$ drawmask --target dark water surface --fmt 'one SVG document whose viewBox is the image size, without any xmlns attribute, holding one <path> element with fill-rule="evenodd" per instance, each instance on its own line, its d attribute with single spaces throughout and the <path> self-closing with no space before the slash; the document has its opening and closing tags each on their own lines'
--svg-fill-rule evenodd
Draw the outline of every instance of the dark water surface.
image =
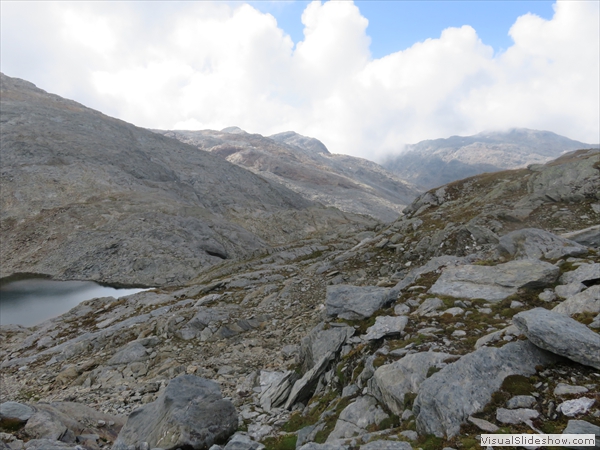
<svg viewBox="0 0 600 450">
<path fill-rule="evenodd" d="M 94 282 L 84 281 L 55 281 L 37 278 L 32 278 L 7 283 L 0 285 L 0 325 L 15 324 L 26 326 L 32 326 L 50 318 L 58 316 L 68 311 L 83 301 L 94 298 L 111 296 L 116 298 L 132 294 L 144 289 L 118 289 L 102 286 Z"/>
</svg>

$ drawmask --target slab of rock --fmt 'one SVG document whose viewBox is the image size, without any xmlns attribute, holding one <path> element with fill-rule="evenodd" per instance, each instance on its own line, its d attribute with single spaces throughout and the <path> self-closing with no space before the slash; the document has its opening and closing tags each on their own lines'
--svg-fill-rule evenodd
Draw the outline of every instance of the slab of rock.
<svg viewBox="0 0 600 450">
<path fill-rule="evenodd" d="M 527 423 L 530 421 L 539 417 L 539 412 L 535 410 L 531 409 L 522 408 L 518 409 L 509 409 L 499 408 L 496 412 L 496 420 L 502 423 L 507 424 L 512 424 Z"/>
<path fill-rule="evenodd" d="M 233 404 L 222 397 L 218 384 L 213 381 L 191 375 L 182 375 L 173 379 L 155 401 L 139 408 L 130 414 L 114 445 L 112 450 L 127 450 L 129 446 L 144 442 L 148 443 L 149 448 L 207 448 L 216 443 L 224 442 L 234 433 L 238 426 L 238 418 Z"/>
<path fill-rule="evenodd" d="M 444 304 L 442 300 L 436 297 L 432 298 L 425 299 L 419 306 L 416 311 L 414 311 L 411 315 L 423 316 L 427 317 L 431 317 L 439 315 L 438 310 L 444 307 Z"/>
<path fill-rule="evenodd" d="M 331 361 L 331 355 L 325 355 L 307 372 L 305 373 L 303 377 L 295 382 L 292 388 L 288 398 L 285 404 L 285 409 L 290 409 L 296 402 L 304 400 L 310 397 L 314 391 L 320 377 L 325 371 Z"/>
<path fill-rule="evenodd" d="M 476 418 L 469 415 L 468 420 L 468 421 L 478 427 L 480 430 L 485 431 L 492 433 L 496 432 L 499 428 L 499 427 L 492 423 L 483 419 Z"/>
<path fill-rule="evenodd" d="M 376 370 L 373 376 L 368 383 L 368 392 L 376 398 L 392 412 L 398 415 L 402 415 L 404 408 L 404 398 L 407 393 L 417 393 L 421 384 L 427 377 L 428 372 L 431 367 L 442 367 L 445 365 L 444 361 L 454 358 L 454 356 L 446 353 L 426 352 L 422 352 L 408 355 L 393 363 L 381 366 Z"/>
<path fill-rule="evenodd" d="M 294 383 L 296 382 L 297 376 L 294 371 L 277 372 L 261 371 L 260 380 L 261 392 L 259 396 L 259 400 L 262 408 L 266 411 L 270 411 L 272 407 L 277 407 L 283 405 L 287 399 Z"/>
<path fill-rule="evenodd" d="M 600 285 L 595 285 L 569 298 L 553 308 L 553 311 L 569 316 L 577 314 L 589 312 L 592 313 L 600 313 Z"/>
<path fill-rule="evenodd" d="M 319 360 L 326 356 L 332 357 L 339 352 L 341 348 L 346 342 L 353 335 L 355 331 L 353 327 L 345 326 L 333 326 L 320 323 L 309 332 L 309 334 L 302 339 L 300 349 L 300 359 L 303 372 L 310 370 Z"/>
<path fill-rule="evenodd" d="M 578 394 L 588 392 L 588 388 L 581 386 L 577 386 L 569 385 L 562 383 L 558 383 L 554 390 L 554 395 L 559 395 Z"/>
<path fill-rule="evenodd" d="M 401 334 L 408 322 L 408 317 L 404 316 L 378 316 L 376 319 L 375 324 L 367 329 L 366 335 L 362 336 L 363 339 L 368 341 L 377 340 L 387 336 L 397 335 Z"/>
<path fill-rule="evenodd" d="M 564 416 L 573 417 L 579 414 L 584 414 L 588 412 L 591 407 L 596 401 L 592 398 L 581 397 L 577 399 L 572 400 L 568 400 L 558 405 L 557 410 L 561 412 Z"/>
<path fill-rule="evenodd" d="M 27 405 L 16 402 L 9 401 L 4 403 L 0 404 L 0 424 L 7 422 L 12 422 L 14 421 L 23 423 L 27 421 L 35 412 L 33 408 Z"/>
<path fill-rule="evenodd" d="M 563 234 L 562 237 L 574 241 L 578 243 L 589 247 L 598 248 L 600 247 L 600 225 L 595 225 L 585 229 L 575 231 L 568 233 Z"/>
<path fill-rule="evenodd" d="M 370 396 L 364 396 L 358 398 L 341 412 L 334 429 L 327 438 L 327 442 L 334 442 L 339 439 L 349 438 L 355 436 L 364 434 L 369 426 L 378 424 L 385 419 L 389 417 L 377 403 L 376 399 Z"/>
<path fill-rule="evenodd" d="M 501 348 L 482 347 L 475 351 L 446 366 L 421 383 L 413 408 L 416 418 L 417 431 L 421 434 L 433 434 L 439 437 L 447 436 L 452 437 L 459 433 L 461 424 L 471 415 L 482 410 L 491 399 L 493 393 L 500 388 L 504 379 L 510 375 L 520 375 L 529 376 L 535 373 L 538 365 L 544 366 L 558 360 L 555 355 L 540 349 L 526 341 L 510 342 Z"/>
<path fill-rule="evenodd" d="M 600 427 L 592 424 L 586 421 L 580 420 L 569 420 L 567 426 L 563 431 L 563 434 L 594 434 L 596 438 L 595 448 L 600 448 Z M 588 450 L 591 448 L 588 446 L 585 447 L 581 446 L 572 446 L 571 449 L 580 450 Z"/>
<path fill-rule="evenodd" d="M 529 408 L 533 407 L 536 403 L 536 398 L 530 395 L 517 395 L 508 400 L 506 406 L 509 409 Z"/>
<path fill-rule="evenodd" d="M 584 246 L 568 239 L 553 234 L 544 230 L 533 228 L 527 228 L 511 232 L 501 237 L 498 244 L 498 249 L 502 252 L 519 259 L 557 259 L 569 256 L 578 256 L 587 253 L 588 249 Z"/>
<path fill-rule="evenodd" d="M 591 264 L 581 264 L 576 270 L 564 273 L 560 278 L 560 282 L 563 284 L 567 284 L 575 282 L 585 283 L 590 281 L 600 279 L 600 263 L 593 263 Z"/>
<path fill-rule="evenodd" d="M 526 337 L 534 344 L 539 347 L 585 365 L 600 369 L 600 336 L 584 325 L 571 318 L 556 312 L 547 310 L 543 308 L 536 308 L 531 310 L 522 312 L 513 317 L 513 322 Z"/>
<path fill-rule="evenodd" d="M 519 288 L 533 288 L 544 287 L 553 283 L 559 275 L 559 270 L 556 266 L 537 260 L 518 260 L 494 266 L 469 265 L 446 268 L 440 277 L 430 289 L 429 293 L 460 298 L 481 299 L 496 302 L 516 293 Z"/>
<path fill-rule="evenodd" d="M 566 299 L 573 296 L 586 289 L 586 286 L 582 283 L 577 281 L 571 283 L 555 286 L 555 292 L 557 296 L 561 298 Z"/>
<path fill-rule="evenodd" d="M 393 289 L 369 286 L 364 286 L 340 285 L 327 286 L 326 297 L 326 311 L 328 316 L 351 320 L 361 320 L 370 317 L 378 310 L 388 305 L 396 299 L 398 291 Z"/>
</svg>

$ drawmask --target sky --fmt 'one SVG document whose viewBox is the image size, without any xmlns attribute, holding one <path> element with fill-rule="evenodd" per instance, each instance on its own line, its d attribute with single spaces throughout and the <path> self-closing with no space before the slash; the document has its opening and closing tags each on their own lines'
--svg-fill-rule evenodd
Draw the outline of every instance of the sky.
<svg viewBox="0 0 600 450">
<path fill-rule="evenodd" d="M 578 1 L 302 1 L 101 2 L 1 1 L 0 69 L 4 74 L 30 81 L 41 88 L 142 127 L 165 129 L 222 129 L 232 125 L 263 136 L 290 130 L 322 140 L 330 151 L 377 160 L 402 150 L 405 145 L 423 140 L 519 127 L 547 130 L 588 143 L 600 143 L 600 1 Z"/>
</svg>

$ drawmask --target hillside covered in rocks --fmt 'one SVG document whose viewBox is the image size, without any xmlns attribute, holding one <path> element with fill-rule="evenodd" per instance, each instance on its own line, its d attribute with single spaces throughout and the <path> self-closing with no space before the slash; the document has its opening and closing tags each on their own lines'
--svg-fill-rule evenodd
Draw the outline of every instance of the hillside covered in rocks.
<svg viewBox="0 0 600 450">
<path fill-rule="evenodd" d="M 373 219 L 340 212 L 308 200 L 279 184 L 258 176 L 207 152 L 113 118 L 37 88 L 33 84 L 0 74 L 2 142 L 0 151 L 2 186 L 0 193 L 2 240 L 0 278 L 22 273 L 44 274 L 56 279 L 94 280 L 114 285 L 135 286 L 160 286 L 180 284 L 192 278 L 203 268 L 228 259 L 247 257 L 296 240 L 344 230 L 358 230 L 376 223 Z"/>
<path fill-rule="evenodd" d="M 293 132 L 286 132 L 267 137 L 256 134 L 249 134 L 236 127 L 232 127 L 219 131 L 208 130 L 198 131 L 155 131 L 220 156 L 231 162 L 283 185 L 308 199 L 352 213 L 369 215 L 384 222 L 392 222 L 397 218 L 405 207 L 413 201 L 416 196 L 422 192 L 399 177 L 373 162 L 360 158 L 330 153 L 322 142 L 316 139 L 303 136 Z"/>
<path fill-rule="evenodd" d="M 582 149 L 548 163 L 460 180 L 419 196 L 397 221 L 361 232 L 347 231 L 276 247 L 269 253 L 238 260 L 225 260 L 197 272 L 197 276 L 179 287 L 160 288 L 117 299 L 111 297 L 88 300 L 65 314 L 34 327 L 7 326 L 1 327 L 2 402 L 0 406 L 1 447 L 15 449 L 165 449 L 255 450 L 260 449 L 345 450 L 477 449 L 481 433 L 591 433 L 600 438 L 600 216 L 599 151 Z"/>
</svg>

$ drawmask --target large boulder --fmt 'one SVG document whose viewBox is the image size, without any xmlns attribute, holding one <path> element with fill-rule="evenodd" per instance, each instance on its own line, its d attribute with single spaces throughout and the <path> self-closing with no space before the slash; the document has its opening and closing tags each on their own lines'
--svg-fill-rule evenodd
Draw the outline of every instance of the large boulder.
<svg viewBox="0 0 600 450">
<path fill-rule="evenodd" d="M 372 316 L 378 310 L 390 304 L 396 299 L 398 290 L 379 287 L 367 286 L 362 287 L 349 285 L 333 285 L 327 286 L 326 297 L 326 311 L 328 316 L 351 320 L 361 320 Z"/>
<path fill-rule="evenodd" d="M 406 393 L 417 393 L 422 382 L 427 378 L 428 372 L 431 367 L 443 367 L 445 361 L 454 357 L 448 353 L 427 352 L 410 354 L 393 363 L 381 366 L 375 370 L 373 377 L 368 382 L 368 392 L 375 397 L 392 412 L 397 415 L 402 415 L 404 408 L 404 401 Z"/>
<path fill-rule="evenodd" d="M 527 228 L 514 231 L 503 236 L 499 239 L 498 249 L 503 252 L 520 259 L 539 259 L 543 258 L 550 259 L 558 259 L 567 256 L 577 256 L 587 253 L 588 249 L 576 242 L 555 235 L 547 231 L 533 228 Z"/>
<path fill-rule="evenodd" d="M 566 315 L 571 316 L 578 314 L 587 312 L 596 314 L 600 313 L 600 285 L 595 285 L 577 294 L 572 296 L 555 307 L 554 306 L 553 311 Z"/>
<path fill-rule="evenodd" d="M 453 437 L 459 433 L 461 424 L 471 415 L 482 410 L 491 399 L 494 392 L 498 390 L 507 376 L 514 375 L 522 375 L 529 376 L 536 373 L 536 365 L 545 366 L 556 361 L 558 357 L 537 347 L 525 340 L 508 344 L 500 348 L 483 347 L 446 366 L 421 383 L 413 408 L 416 419 L 417 430 L 421 434 L 433 434 L 438 437 Z"/>
<path fill-rule="evenodd" d="M 222 397 L 218 384 L 213 381 L 191 375 L 182 375 L 173 379 L 155 401 L 139 408 L 130 414 L 114 445 L 112 450 L 127 450 L 130 445 L 146 442 L 149 448 L 162 448 L 166 450 L 173 450 L 178 448 L 201 449 L 210 448 L 213 444 L 225 442 L 234 433 L 238 426 L 238 418 L 233 404 Z"/>
<path fill-rule="evenodd" d="M 513 317 L 513 322 L 524 335 L 534 344 L 539 347 L 585 365 L 600 369 L 600 335 L 573 319 L 555 311 L 550 311 L 543 308 L 537 308 L 521 312 Z"/>
<path fill-rule="evenodd" d="M 526 259 L 512 261 L 494 266 L 467 265 L 455 267 L 447 267 L 429 291 L 433 294 L 450 296 L 459 298 L 482 299 L 494 302 L 500 301 L 516 293 L 521 288 L 534 288 L 547 286 L 555 282 L 559 274 L 559 268 L 549 263 L 533 259 Z"/>
</svg>

